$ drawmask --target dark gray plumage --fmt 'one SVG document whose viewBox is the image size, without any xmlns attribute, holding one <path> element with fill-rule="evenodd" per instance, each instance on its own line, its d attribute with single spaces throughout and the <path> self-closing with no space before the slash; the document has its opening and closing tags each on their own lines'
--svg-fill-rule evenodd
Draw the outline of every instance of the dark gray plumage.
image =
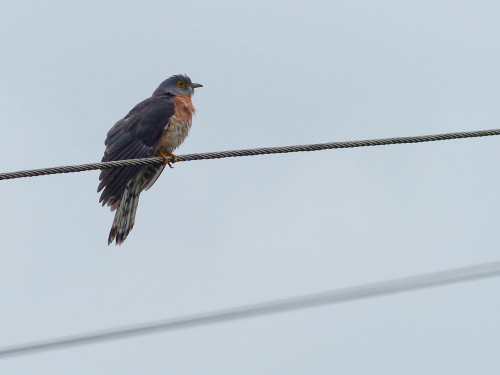
<svg viewBox="0 0 500 375">
<path fill-rule="evenodd" d="M 118 160 L 151 157 L 168 121 L 173 116 L 175 109 L 171 95 L 157 97 L 153 96 L 138 104 L 122 119 L 118 121 L 108 133 L 105 141 L 106 149 L 102 161 Z M 121 167 L 119 168 L 106 169 L 101 172 L 99 179 L 101 180 L 97 191 L 103 190 L 100 199 L 100 203 L 109 205 L 113 210 L 117 208 L 115 204 L 120 198 L 128 181 L 135 177 L 143 167 Z M 156 170 L 163 166 L 153 166 L 149 169 Z"/>
<path fill-rule="evenodd" d="M 193 83 L 186 75 L 175 75 L 162 82 L 151 97 L 138 104 L 122 119 L 117 122 L 108 133 L 105 142 L 106 148 L 102 161 L 107 161 L 149 157 L 168 154 L 172 155 L 172 151 L 182 143 L 191 128 L 191 120 L 195 110 L 191 102 L 191 97 L 194 92 L 194 88 L 203 86 Z M 100 204 L 110 206 L 112 211 L 117 210 L 108 240 L 108 245 L 115 240 L 117 244 L 121 244 L 133 228 L 140 192 L 152 186 L 163 170 L 166 165 L 150 165 L 146 166 L 131 166 L 106 169 L 101 172 L 98 192 L 102 190 Z"/>
<path fill-rule="evenodd" d="M 154 155 L 154 151 L 167 123 L 174 113 L 174 104 L 171 95 L 162 95 L 149 98 L 135 106 L 126 117 L 117 122 L 108 133 L 105 143 L 106 149 L 102 161 L 106 161 L 150 157 Z M 103 170 L 99 177 L 101 181 L 98 188 L 98 192 L 103 190 L 100 199 L 100 203 L 109 205 L 112 211 L 118 209 L 108 241 L 110 244 L 115 238 L 118 244 L 122 243 L 134 225 L 134 218 L 126 220 L 133 213 L 135 215 L 140 193 L 144 187 L 145 182 L 148 183 L 163 170 L 164 165 L 150 165 L 146 167 L 123 167 Z"/>
</svg>

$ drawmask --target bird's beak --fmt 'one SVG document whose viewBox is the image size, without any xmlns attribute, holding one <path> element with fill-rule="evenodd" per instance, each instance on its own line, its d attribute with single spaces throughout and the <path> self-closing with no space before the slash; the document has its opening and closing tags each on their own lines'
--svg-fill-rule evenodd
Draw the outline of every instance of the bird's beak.
<svg viewBox="0 0 500 375">
<path fill-rule="evenodd" d="M 192 83 L 191 86 L 192 88 L 196 88 L 203 87 L 203 85 L 196 83 Z"/>
</svg>

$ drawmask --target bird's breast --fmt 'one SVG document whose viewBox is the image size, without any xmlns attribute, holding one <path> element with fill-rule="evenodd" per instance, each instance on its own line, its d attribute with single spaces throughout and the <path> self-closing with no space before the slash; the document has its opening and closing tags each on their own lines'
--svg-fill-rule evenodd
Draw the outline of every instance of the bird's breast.
<svg viewBox="0 0 500 375">
<path fill-rule="evenodd" d="M 188 134 L 192 124 L 192 117 L 195 112 L 195 109 L 192 103 L 190 95 L 178 95 L 173 98 L 175 109 L 174 115 L 170 118 L 158 143 L 157 151 L 166 153 L 171 152 L 179 146 L 184 141 Z"/>
</svg>

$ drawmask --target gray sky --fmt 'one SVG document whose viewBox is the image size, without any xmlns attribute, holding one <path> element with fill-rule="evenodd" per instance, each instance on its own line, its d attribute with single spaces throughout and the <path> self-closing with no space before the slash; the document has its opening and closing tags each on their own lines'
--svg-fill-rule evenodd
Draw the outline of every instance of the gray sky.
<svg viewBox="0 0 500 375">
<path fill-rule="evenodd" d="M 0 182 L 0 297 L 0 346 L 134 324 L 480 263 L 500 259 L 498 137 L 447 142 L 185 163 L 165 172 L 153 188 L 142 195 L 135 227 L 123 247 L 106 246 L 113 214 L 98 204 L 98 171 Z M 220 1 L 97 2 L 63 1 L 32 2 L 4 0 L 0 6 L 0 109 L 1 113 L 0 172 L 100 161 L 108 129 L 171 74 L 184 73 L 204 85 L 193 99 L 198 112 L 189 137 L 178 153 L 387 137 L 497 128 L 500 120 L 500 51 L 498 47 L 500 5 L 498 1 Z M 395 374 L 491 374 L 500 372 L 499 278 L 236 322 L 0 360 L 1 374 L 86 374 L 113 373 L 236 374 L 372 373 Z"/>
</svg>

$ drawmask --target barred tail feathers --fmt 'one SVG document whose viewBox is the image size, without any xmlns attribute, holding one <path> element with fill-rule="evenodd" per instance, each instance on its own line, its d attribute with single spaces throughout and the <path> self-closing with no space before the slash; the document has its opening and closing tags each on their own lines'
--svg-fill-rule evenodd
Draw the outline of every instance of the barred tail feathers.
<svg viewBox="0 0 500 375">
<path fill-rule="evenodd" d="M 127 184 L 122 196 L 117 210 L 115 216 L 109 236 L 108 241 L 108 245 L 112 243 L 115 239 L 117 245 L 121 245 L 125 240 L 132 229 L 134 225 L 136 212 L 139 200 L 139 196 L 142 189 L 143 181 L 143 176 L 137 176 Z"/>
</svg>

